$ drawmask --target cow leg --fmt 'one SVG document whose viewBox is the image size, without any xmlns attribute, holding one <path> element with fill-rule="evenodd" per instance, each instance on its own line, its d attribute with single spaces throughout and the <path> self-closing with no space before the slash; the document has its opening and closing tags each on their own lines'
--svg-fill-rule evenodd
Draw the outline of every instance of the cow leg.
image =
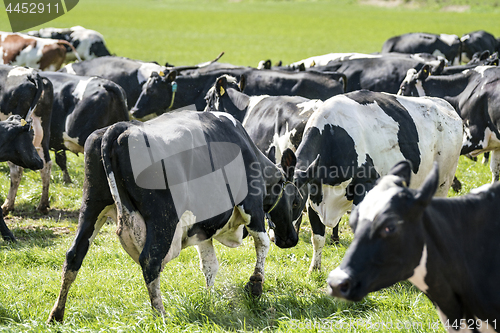
<svg viewBox="0 0 500 333">
<path fill-rule="evenodd" d="M 308 272 L 309 274 L 316 270 L 319 271 L 321 268 L 321 261 L 322 251 L 325 244 L 325 226 L 320 219 L 317 213 L 312 207 L 308 206 L 308 214 L 312 231 L 311 239 L 313 247 L 313 256 L 310 267 Z"/>
<path fill-rule="evenodd" d="M 500 152 L 499 150 L 495 150 L 491 152 L 490 160 L 490 169 L 492 173 L 492 182 L 499 181 L 500 171 Z"/>
<path fill-rule="evenodd" d="M 10 186 L 8 194 L 6 199 L 2 207 L 3 214 L 7 216 L 8 212 L 13 210 L 17 193 L 22 177 L 23 172 L 23 168 L 12 163 L 13 162 L 8 162 L 10 170 Z"/>
<path fill-rule="evenodd" d="M 16 240 L 13 234 L 9 229 L 6 224 L 3 217 L 2 210 L 0 210 L 0 232 L 4 240 L 7 241 L 16 242 Z"/>
<path fill-rule="evenodd" d="M 69 184 L 73 182 L 72 181 L 71 178 L 67 169 L 67 163 L 66 154 L 65 150 L 60 150 L 56 152 L 55 153 L 55 159 L 56 163 L 60 168 L 63 173 L 63 180 L 65 184 Z"/>
<path fill-rule="evenodd" d="M 331 240 L 334 243 L 339 243 L 340 240 L 339 235 L 339 223 L 337 223 L 337 225 L 332 229 Z M 339 221 L 340 223 L 340 220 Z"/>
<path fill-rule="evenodd" d="M 37 210 L 44 214 L 47 214 L 50 206 L 49 201 L 49 194 L 50 176 L 52 164 L 52 161 L 45 161 L 44 166 L 40 171 L 41 178 L 42 182 L 42 193 L 39 205 L 38 204 Z"/>
<path fill-rule="evenodd" d="M 269 250 L 270 244 L 270 240 L 268 235 L 265 231 L 264 222 L 264 216 L 251 216 L 251 222 L 248 229 L 249 233 L 253 238 L 256 252 L 256 265 L 253 273 L 250 278 L 250 281 L 246 284 L 245 289 L 248 292 L 257 297 L 261 295 L 263 290 L 262 285 L 264 280 L 265 272 L 265 261 Z M 253 226 L 259 226 L 262 225 L 262 228 L 253 228 Z"/>
<path fill-rule="evenodd" d="M 79 224 L 75 239 L 71 247 L 66 254 L 66 259 L 63 266 L 62 279 L 62 283 L 59 295 L 49 316 L 47 323 L 57 321 L 62 322 L 64 315 L 66 301 L 71 284 L 75 281 L 77 274 L 88 251 L 90 245 L 93 240 L 106 220 L 109 212 L 114 209 L 114 205 L 106 206 L 97 204 L 90 209 L 85 210 L 80 213 Z"/>
<path fill-rule="evenodd" d="M 201 243 L 196 246 L 199 255 L 200 261 L 200 266 L 204 274 L 206 280 L 206 284 L 207 288 L 211 288 L 214 284 L 215 279 L 219 266 L 215 251 L 213 245 L 212 239 L 209 239 Z"/>
</svg>

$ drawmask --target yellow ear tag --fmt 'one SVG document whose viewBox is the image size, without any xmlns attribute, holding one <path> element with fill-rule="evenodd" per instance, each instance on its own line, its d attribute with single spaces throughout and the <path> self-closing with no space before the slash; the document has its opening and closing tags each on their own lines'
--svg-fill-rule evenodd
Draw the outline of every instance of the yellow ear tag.
<svg viewBox="0 0 500 333">
<path fill-rule="evenodd" d="M 28 123 L 24 120 L 26 119 L 21 119 L 21 126 L 24 126 Z"/>
<path fill-rule="evenodd" d="M 404 187 L 407 187 L 407 183 L 408 182 L 404 181 L 402 182 Z"/>
<path fill-rule="evenodd" d="M 314 60 L 313 60 L 310 65 L 310 67 L 314 67 L 316 64 Z"/>
<path fill-rule="evenodd" d="M 225 92 L 224 88 L 221 86 L 220 89 L 220 96 L 223 96 Z"/>
<path fill-rule="evenodd" d="M 161 77 L 165 76 L 165 73 L 162 71 L 160 71 L 159 74 Z"/>
</svg>

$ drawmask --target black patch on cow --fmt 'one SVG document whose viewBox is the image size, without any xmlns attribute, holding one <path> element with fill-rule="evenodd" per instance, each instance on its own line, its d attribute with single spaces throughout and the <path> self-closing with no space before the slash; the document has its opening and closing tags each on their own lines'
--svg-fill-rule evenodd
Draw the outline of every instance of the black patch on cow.
<svg viewBox="0 0 500 333">
<path fill-rule="evenodd" d="M 97 41 L 99 42 L 94 42 L 90 47 L 89 53 L 92 54 L 93 54 L 98 57 L 107 56 L 111 55 L 110 54 L 108 50 L 102 41 Z"/>
<path fill-rule="evenodd" d="M 311 149 L 311 156 L 307 157 L 308 163 L 312 163 L 319 153 L 321 164 L 316 168 L 310 171 L 309 177 L 313 179 L 310 191 L 310 198 L 316 204 L 321 203 L 323 197 L 321 189 L 323 184 L 332 186 L 336 186 L 349 179 L 354 178 L 357 170 L 358 158 L 354 141 L 344 128 L 330 124 L 326 124 L 322 131 L 314 126 L 309 129 L 305 139 L 311 147 L 318 147 L 315 149 Z"/>
<path fill-rule="evenodd" d="M 346 198 L 351 201 L 353 201 L 353 204 L 358 205 L 363 199 L 367 192 L 371 190 L 375 186 L 376 182 L 380 177 L 379 173 L 375 169 L 373 161 L 369 154 L 365 154 L 365 161 L 357 170 L 354 176 L 353 180 L 346 189 Z"/>
<path fill-rule="evenodd" d="M 71 43 L 75 49 L 77 48 L 80 43 L 80 40 L 76 39 L 74 40 L 72 40 Z"/>
<path fill-rule="evenodd" d="M 403 156 L 412 163 L 412 170 L 415 174 L 418 172 L 421 161 L 420 151 L 418 146 L 419 138 L 417 129 L 412 117 L 409 113 L 397 100 L 395 96 L 380 93 L 376 93 L 365 90 L 355 92 L 345 95 L 348 97 L 363 105 L 373 104 L 375 103 L 390 117 L 399 124 L 398 137 L 398 143 Z"/>
</svg>

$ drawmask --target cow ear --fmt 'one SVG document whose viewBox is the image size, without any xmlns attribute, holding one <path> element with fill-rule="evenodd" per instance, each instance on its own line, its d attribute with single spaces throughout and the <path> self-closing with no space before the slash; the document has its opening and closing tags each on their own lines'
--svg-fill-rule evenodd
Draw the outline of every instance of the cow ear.
<svg viewBox="0 0 500 333">
<path fill-rule="evenodd" d="M 425 64 L 422 68 L 418 73 L 417 76 L 418 80 L 423 81 L 425 81 L 430 74 L 430 66 L 429 64 Z"/>
<path fill-rule="evenodd" d="M 268 152 L 267 156 L 270 161 L 274 163 L 272 164 L 276 164 L 276 147 L 272 145 Z"/>
<path fill-rule="evenodd" d="M 250 97 L 247 95 L 234 89 L 229 89 L 226 91 L 233 104 L 241 111 L 245 111 L 250 103 Z"/>
<path fill-rule="evenodd" d="M 218 78 L 215 85 L 216 94 L 221 97 L 226 93 L 227 87 L 227 78 L 224 76 L 222 76 Z"/>
<path fill-rule="evenodd" d="M 420 188 L 415 196 L 415 200 L 423 207 L 425 207 L 429 204 L 438 188 L 439 182 L 439 175 L 438 166 L 437 162 L 434 162 L 433 168 L 429 175 L 426 178 L 423 185 Z"/>
<path fill-rule="evenodd" d="M 247 79 L 245 74 L 242 74 L 240 78 L 239 87 L 241 92 L 243 92 L 246 86 L 246 81 Z"/>
<path fill-rule="evenodd" d="M 304 63 L 301 63 L 298 68 L 299 71 L 306 71 L 306 69 Z"/>
<path fill-rule="evenodd" d="M 172 71 L 167 74 L 169 75 L 166 75 L 165 79 L 167 82 L 171 82 L 175 81 L 177 75 L 177 71 Z"/>
<path fill-rule="evenodd" d="M 407 188 L 410 184 L 411 175 L 412 169 L 411 162 L 407 160 L 405 160 L 400 162 L 393 166 L 389 172 L 390 175 L 394 175 L 397 176 L 403 180 L 403 185 Z"/>
<path fill-rule="evenodd" d="M 488 50 L 483 51 L 480 55 L 479 60 L 486 60 L 490 55 L 490 51 Z"/>
<path fill-rule="evenodd" d="M 441 74 L 443 72 L 445 65 L 445 59 L 441 59 L 438 66 L 434 67 L 433 68 L 432 74 L 435 75 Z"/>
<path fill-rule="evenodd" d="M 265 61 L 264 64 L 264 69 L 271 69 L 272 64 L 270 59 L 269 59 Z"/>
<path fill-rule="evenodd" d="M 288 148 L 283 152 L 281 160 L 281 166 L 283 169 L 285 173 L 287 180 L 292 180 L 294 175 L 295 168 L 297 161 L 297 159 L 293 151 L 289 148 Z"/>
<path fill-rule="evenodd" d="M 275 65 L 277 67 L 282 67 L 282 60 L 278 61 Z"/>
<path fill-rule="evenodd" d="M 317 170 L 319 166 L 320 160 L 320 156 L 318 153 L 318 155 L 314 161 L 309 165 L 305 171 L 301 170 L 297 170 L 297 172 L 295 172 L 295 176 L 294 183 L 295 181 L 297 187 L 300 188 L 311 181 L 315 175 L 313 174 L 317 174 Z"/>
</svg>

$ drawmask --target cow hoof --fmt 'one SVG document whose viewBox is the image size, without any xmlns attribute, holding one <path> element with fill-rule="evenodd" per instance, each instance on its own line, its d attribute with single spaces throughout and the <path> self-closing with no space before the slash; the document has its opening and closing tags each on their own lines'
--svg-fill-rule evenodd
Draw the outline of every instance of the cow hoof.
<svg viewBox="0 0 500 333">
<path fill-rule="evenodd" d="M 52 311 L 50 314 L 48 319 L 46 323 L 48 325 L 58 322 L 62 324 L 63 320 L 64 313 L 60 313 L 59 311 Z"/>
<path fill-rule="evenodd" d="M 72 183 L 71 177 L 67 174 L 63 174 L 63 180 L 64 184 L 66 184 L 67 185 Z"/>
<path fill-rule="evenodd" d="M 332 233 L 331 238 L 331 240 L 333 244 L 339 244 L 340 242 L 340 238 L 338 236 L 334 236 Z"/>
<path fill-rule="evenodd" d="M 455 192 L 457 193 L 461 191 L 462 187 L 461 183 L 455 176 L 452 182 L 452 184 L 451 186 L 454 191 Z"/>
<path fill-rule="evenodd" d="M 263 289 L 262 284 L 263 280 L 263 276 L 260 274 L 255 274 L 257 275 L 253 275 L 250 277 L 250 281 L 246 284 L 245 289 L 246 292 L 251 294 L 253 296 L 258 297 L 262 295 Z"/>
<path fill-rule="evenodd" d="M 8 206 L 4 204 L 3 206 L 2 204 L 2 208 L 1 206 L 2 210 L 3 216 L 7 216 L 10 211 L 13 211 L 13 207 L 8 207 Z"/>
<path fill-rule="evenodd" d="M 49 211 L 50 206 L 48 205 L 42 205 L 40 204 L 37 208 L 38 211 L 44 215 L 46 215 L 50 212 Z"/>
</svg>

